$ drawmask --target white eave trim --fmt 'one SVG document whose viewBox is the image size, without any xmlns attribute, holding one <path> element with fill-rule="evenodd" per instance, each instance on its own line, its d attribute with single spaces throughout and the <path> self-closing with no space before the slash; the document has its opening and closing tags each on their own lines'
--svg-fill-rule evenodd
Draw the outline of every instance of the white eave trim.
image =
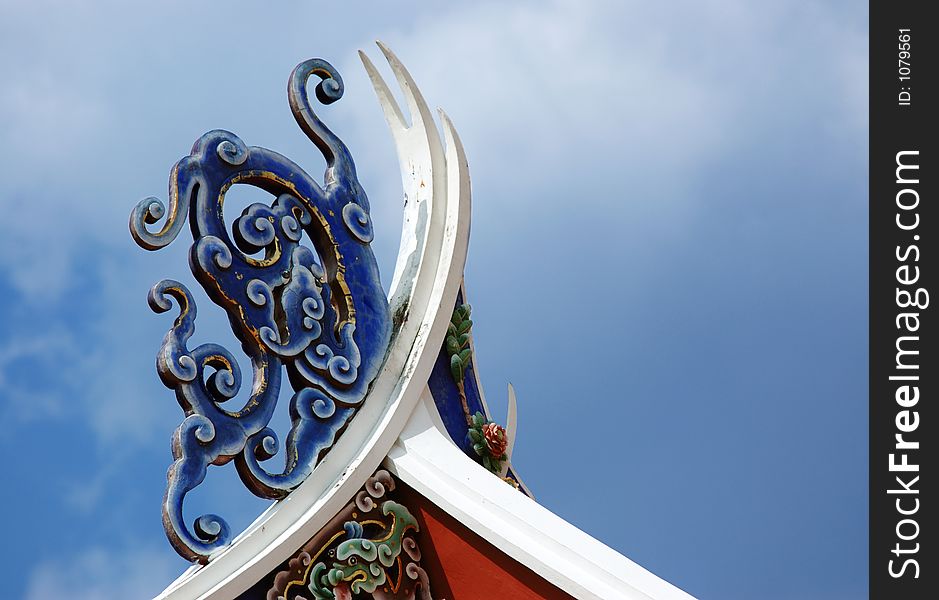
<svg viewBox="0 0 939 600">
<path fill-rule="evenodd" d="M 447 436 L 436 412 L 430 390 L 425 388 L 422 398 L 385 462 L 390 471 L 434 504 L 502 551 L 552 584 L 576 598 L 606 600 L 693 600 L 692 596 L 648 571 L 572 525 L 513 488 L 466 456 Z"/>
</svg>

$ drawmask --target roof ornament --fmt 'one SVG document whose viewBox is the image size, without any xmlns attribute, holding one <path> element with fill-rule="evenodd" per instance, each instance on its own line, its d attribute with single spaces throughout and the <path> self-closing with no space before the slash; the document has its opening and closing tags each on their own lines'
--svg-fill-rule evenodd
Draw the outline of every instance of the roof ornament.
<svg viewBox="0 0 939 600">
<path fill-rule="evenodd" d="M 367 196 L 360 185 L 349 149 L 314 113 L 307 90 L 308 79 L 318 77 L 314 95 L 323 105 L 337 101 L 343 94 L 343 81 L 334 67 L 319 58 L 298 64 L 289 78 L 288 98 L 295 120 L 328 162 L 322 185 L 286 157 L 265 148 L 247 145 L 233 133 L 214 129 L 197 140 L 190 154 L 172 168 L 169 184 L 169 210 L 155 197 L 139 202 L 130 217 L 130 232 L 140 247 L 156 251 L 173 242 L 188 219 L 193 236 L 189 262 L 193 274 L 213 301 L 227 312 L 233 332 L 252 365 L 250 396 L 238 411 L 224 405 L 242 389 L 242 373 L 231 351 L 212 343 L 190 348 L 188 343 L 195 330 L 196 305 L 187 287 L 168 278 L 152 286 L 148 303 L 156 313 L 168 312 L 175 300 L 179 312 L 157 355 L 157 369 L 163 384 L 174 391 L 185 416 L 173 436 L 173 458 L 163 504 L 163 524 L 172 545 L 184 558 L 205 563 L 212 552 L 230 543 L 232 534 L 224 519 L 211 513 L 198 517 L 190 530 L 182 519 L 185 496 L 205 479 L 208 465 L 223 465 L 233 460 L 246 487 L 261 498 L 281 499 L 307 478 L 356 413 L 384 361 L 392 333 L 392 317 L 370 244 L 374 237 Z M 235 185 L 255 186 L 275 196 L 271 204 L 253 203 L 229 226 L 222 215 L 225 195 Z M 284 368 L 293 391 L 289 407 L 291 426 L 283 444 L 269 424 L 280 391 Z M 282 451 L 283 468 L 273 469 L 264 463 Z M 148 228 L 166 218 L 158 231 Z"/>
<path fill-rule="evenodd" d="M 347 600 L 367 596 L 404 600 L 462 597 L 517 597 L 527 590 L 541 597 L 687 600 L 688 596 L 536 504 L 512 464 L 518 413 L 514 389 L 509 384 L 506 428 L 493 422 L 481 384 L 463 275 L 469 238 L 471 189 L 467 159 L 452 122 L 441 110 L 439 127 L 409 72 L 390 50 L 378 42 L 405 101 L 400 105 L 368 56 L 360 54 L 397 148 L 404 198 L 401 243 L 389 293 L 383 292 L 371 248 L 372 228 L 367 197 L 358 182 L 349 150 L 313 112 L 306 82 L 316 76 L 315 97 L 324 104 L 342 97 L 343 82 L 333 67 L 318 58 L 302 62 L 289 78 L 288 99 L 298 124 L 327 160 L 326 177 L 318 183 L 285 157 L 263 148 L 249 147 L 232 133 L 216 130 L 205 134 L 171 172 L 168 205 L 152 197 L 140 202 L 131 215 L 130 231 L 140 246 L 153 251 L 172 243 L 188 220 L 193 237 L 189 266 L 211 300 L 223 308 L 251 366 L 252 386 L 245 385 L 236 355 L 215 343 L 188 346 L 195 330 L 196 307 L 191 293 L 179 281 L 163 280 L 151 289 L 149 303 L 156 312 L 179 311 L 156 357 L 158 375 L 175 394 L 185 416 L 173 435 L 173 455 L 163 507 L 164 528 L 176 551 L 197 563 L 165 588 L 157 600 L 225 600 L 236 598 Z M 187 526 L 182 517 L 186 495 L 204 480 L 209 466 L 234 462 L 244 484 L 258 496 L 280 500 L 235 538 L 222 517 L 206 513 Z M 273 196 L 268 202 L 252 204 L 228 224 L 221 205 L 233 185 L 258 187 Z M 281 443 L 270 424 L 284 371 L 293 394 L 289 401 L 290 427 Z M 439 575 L 469 570 L 482 575 L 469 579 Z"/>
<path fill-rule="evenodd" d="M 509 456 L 514 439 L 515 423 L 515 404 L 514 389 L 509 385 L 509 413 L 510 425 L 509 430 L 492 421 L 480 410 L 473 411 L 469 405 L 466 382 L 466 372 L 473 359 L 471 307 L 467 302 L 455 308 L 450 321 L 444 347 L 449 358 L 450 373 L 457 388 L 461 405 L 467 426 L 467 438 L 476 458 L 486 469 L 502 477 L 504 481 L 519 489 L 519 485 L 517 480 L 507 476 Z"/>
<path fill-rule="evenodd" d="M 340 600 L 369 595 L 388 599 L 432 600 L 430 577 L 421 564 L 422 554 L 416 536 L 422 530 L 412 511 L 397 494 L 395 479 L 386 469 L 379 469 L 331 521 L 329 525 L 308 540 L 274 575 L 266 596 L 270 600 L 309 597 L 313 600 Z"/>
</svg>

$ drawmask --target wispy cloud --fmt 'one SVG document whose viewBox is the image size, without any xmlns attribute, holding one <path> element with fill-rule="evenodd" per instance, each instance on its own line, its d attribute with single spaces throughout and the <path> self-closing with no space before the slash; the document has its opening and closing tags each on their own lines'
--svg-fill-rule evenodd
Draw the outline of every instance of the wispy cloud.
<svg viewBox="0 0 939 600">
<path fill-rule="evenodd" d="M 112 600 L 116 599 L 141 600 L 153 597 L 178 575 L 178 566 L 168 553 L 144 547 L 109 549 L 98 547 L 90 547 L 71 557 L 44 561 L 36 565 L 28 577 L 23 600 L 59 600 L 65 596 L 73 600 Z"/>
<path fill-rule="evenodd" d="M 806 110 L 824 113 L 834 106 L 851 113 L 843 124 L 857 134 L 866 122 L 866 80 L 862 51 L 865 30 L 836 10 L 788 2 L 756 5 L 722 0 L 702 3 L 582 2 L 555 0 L 547 2 L 485 3 L 455 7 L 448 14 L 416 19 L 410 26 L 387 29 L 384 35 L 418 78 L 428 99 L 446 99 L 445 107 L 461 128 L 475 168 L 495 172 L 510 165 L 517 188 L 530 189 L 552 173 L 581 176 L 590 169 L 646 173 L 648 178 L 662 184 L 693 171 L 744 138 L 762 132 L 745 128 L 767 107 L 754 96 L 776 95 L 784 103 L 817 83 L 805 79 L 805 66 L 820 45 L 831 48 L 837 58 L 813 65 L 835 78 L 836 85 L 817 99 L 815 107 L 798 106 L 799 111 L 781 111 L 772 127 L 784 127 L 787 120 L 804 119 Z M 792 25 L 799 23 L 801 46 L 791 44 Z M 594 187 L 598 183 L 581 179 L 567 182 Z M 649 26 L 667 21 L 669 28 Z"/>
<path fill-rule="evenodd" d="M 67 359 L 73 348 L 68 331 L 57 331 L 44 331 L 34 337 L 12 337 L 4 338 L 0 347 L 0 388 L 3 400 L 0 410 L 0 416 L 7 422 L 30 422 L 47 418 L 53 418 L 63 415 L 65 411 L 62 397 L 54 391 L 39 385 L 30 377 L 24 375 L 38 371 L 52 370 L 59 359 Z"/>
</svg>

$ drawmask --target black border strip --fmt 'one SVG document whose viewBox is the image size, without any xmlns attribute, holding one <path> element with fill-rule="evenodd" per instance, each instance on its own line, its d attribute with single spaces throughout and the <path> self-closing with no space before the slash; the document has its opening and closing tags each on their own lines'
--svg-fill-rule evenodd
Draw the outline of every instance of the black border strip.
<svg viewBox="0 0 939 600">
<path fill-rule="evenodd" d="M 937 413 L 932 407 L 937 397 L 939 366 L 930 343 L 937 335 L 931 302 L 939 302 L 936 284 L 939 265 L 935 260 L 937 215 L 935 129 L 939 108 L 933 83 L 939 64 L 934 60 L 938 23 L 928 18 L 925 1 L 879 2 L 870 4 L 870 202 L 869 207 L 870 367 L 870 598 L 887 600 L 937 598 L 934 522 L 935 497 L 925 492 L 926 487 L 936 488 L 934 469 Z"/>
</svg>

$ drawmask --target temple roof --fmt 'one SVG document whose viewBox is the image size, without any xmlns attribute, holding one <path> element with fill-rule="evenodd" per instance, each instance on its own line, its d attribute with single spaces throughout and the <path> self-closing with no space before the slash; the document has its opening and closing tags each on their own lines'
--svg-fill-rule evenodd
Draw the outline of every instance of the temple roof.
<svg viewBox="0 0 939 600">
<path fill-rule="evenodd" d="M 155 251 L 174 241 L 188 218 L 193 237 L 190 267 L 213 301 L 227 312 L 233 329 L 252 365 L 251 396 L 240 411 L 220 407 L 241 389 L 242 377 L 233 354 L 215 343 L 188 348 L 197 310 L 191 295 L 181 283 L 166 279 L 155 285 L 149 302 L 157 313 L 177 305 L 178 315 L 158 354 L 158 372 L 165 385 L 174 390 L 185 416 L 175 435 L 163 517 L 169 540 L 180 554 L 196 563 L 158 597 L 167 599 L 226 598 L 465 598 L 480 597 L 685 599 L 690 597 L 540 506 L 511 463 L 517 422 L 514 390 L 509 389 L 508 423 L 495 423 L 484 396 L 473 344 L 471 310 L 462 280 L 470 229 L 470 181 L 466 157 L 452 121 L 440 110 L 442 134 L 412 77 L 389 48 L 379 44 L 402 90 L 406 112 L 368 57 L 360 53 L 397 147 L 405 195 L 403 231 L 391 290 L 383 291 L 370 245 L 375 226 L 349 150 L 316 115 L 307 88 L 309 78 L 319 78 L 314 94 L 321 103 L 333 103 L 344 94 L 340 74 L 324 59 L 304 60 L 289 77 L 288 100 L 299 125 L 328 161 L 322 183 L 280 154 L 246 144 L 234 134 L 218 130 L 205 134 L 171 172 L 169 207 L 153 197 L 141 202 L 131 216 L 131 231 L 140 246 Z M 202 515 L 191 529 L 182 518 L 185 496 L 202 482 L 208 467 L 234 463 L 247 488 L 258 496 L 279 500 L 236 536 L 218 515 Z M 226 192 L 233 185 L 259 186 L 277 197 L 271 205 L 252 204 L 229 228 L 220 209 Z M 290 431 L 282 439 L 269 427 L 270 415 L 284 384 L 292 386 Z M 584 509 L 615 511 L 614 498 L 584 499 Z M 283 470 L 270 470 L 276 456 L 282 457 Z"/>
</svg>

